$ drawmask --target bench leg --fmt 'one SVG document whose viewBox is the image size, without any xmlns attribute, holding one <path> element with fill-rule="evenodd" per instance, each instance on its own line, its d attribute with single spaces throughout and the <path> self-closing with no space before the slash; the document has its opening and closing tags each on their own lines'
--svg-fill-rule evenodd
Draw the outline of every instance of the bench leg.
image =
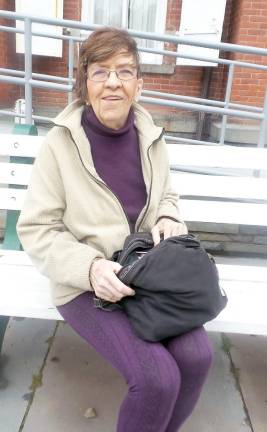
<svg viewBox="0 0 267 432">
<path fill-rule="evenodd" d="M 0 316 L 0 353 L 1 355 L 2 346 L 4 338 L 5 332 L 7 326 L 9 321 L 9 317 L 7 316 Z"/>
</svg>

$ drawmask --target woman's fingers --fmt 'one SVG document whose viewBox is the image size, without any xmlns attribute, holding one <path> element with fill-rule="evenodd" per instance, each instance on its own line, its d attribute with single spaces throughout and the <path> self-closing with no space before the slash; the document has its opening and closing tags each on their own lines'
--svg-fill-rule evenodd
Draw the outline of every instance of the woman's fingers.
<svg viewBox="0 0 267 432">
<path fill-rule="evenodd" d="M 163 236 L 164 240 L 172 236 L 173 235 L 172 232 L 172 225 L 166 224 L 165 228 L 164 226 Z"/>
<path fill-rule="evenodd" d="M 151 232 L 155 247 L 159 242 L 160 244 L 160 235 L 162 234 L 164 239 L 166 239 L 172 236 L 187 234 L 188 232 L 186 225 L 186 224 L 180 222 L 176 222 L 170 219 L 166 218 L 163 218 L 159 220 L 159 222 L 152 228 Z"/>
<path fill-rule="evenodd" d="M 181 235 L 188 234 L 188 230 L 186 224 L 182 223 L 179 223 L 177 227 L 177 234 L 175 235 Z"/>
<path fill-rule="evenodd" d="M 136 294 L 135 293 L 135 291 L 131 288 L 122 283 L 116 275 L 117 274 L 111 274 L 110 277 L 110 281 L 113 287 L 117 292 L 123 296 L 132 295 Z"/>
<path fill-rule="evenodd" d="M 158 225 L 156 225 L 152 228 L 151 232 L 154 244 L 154 246 L 155 246 L 160 243 L 160 229 Z"/>
<path fill-rule="evenodd" d="M 90 276 L 93 288 L 97 296 L 103 299 L 108 301 L 115 302 L 120 300 L 125 296 L 134 295 L 135 291 L 121 282 L 115 274 L 121 269 L 121 265 L 105 259 L 101 259 L 94 262 L 91 267 L 90 272 Z"/>
</svg>

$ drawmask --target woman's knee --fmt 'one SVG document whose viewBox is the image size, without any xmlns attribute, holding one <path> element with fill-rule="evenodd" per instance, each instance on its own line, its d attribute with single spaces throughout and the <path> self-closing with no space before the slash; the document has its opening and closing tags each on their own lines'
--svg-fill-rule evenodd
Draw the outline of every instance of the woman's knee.
<svg viewBox="0 0 267 432">
<path fill-rule="evenodd" d="M 212 364 L 213 358 L 213 348 L 209 340 L 206 332 L 203 328 L 199 328 L 194 330 L 171 342 L 169 348 L 181 370 L 185 367 L 188 369 L 198 369 L 204 371 L 208 370 Z"/>
<path fill-rule="evenodd" d="M 196 363 L 200 369 L 205 372 L 209 370 L 212 364 L 214 354 L 213 349 L 209 341 L 202 349 L 203 350 L 198 351 L 198 353 L 195 358 L 194 367 Z"/>
<path fill-rule="evenodd" d="M 129 390 L 133 393 L 139 394 L 143 398 L 148 400 L 153 397 L 171 402 L 176 400 L 179 392 L 181 379 L 179 370 L 175 362 L 173 362 L 173 365 L 167 367 L 162 366 L 154 370 L 150 370 L 142 371 L 142 373 L 134 376 L 129 384 Z"/>
</svg>

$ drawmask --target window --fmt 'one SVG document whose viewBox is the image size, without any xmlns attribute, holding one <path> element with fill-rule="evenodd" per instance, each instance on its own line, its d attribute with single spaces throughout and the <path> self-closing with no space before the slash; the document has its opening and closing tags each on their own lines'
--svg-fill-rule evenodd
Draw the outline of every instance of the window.
<svg viewBox="0 0 267 432">
<path fill-rule="evenodd" d="M 63 19 L 63 0 L 48 0 L 44 2 L 36 2 L 36 0 L 16 0 L 16 12 L 22 14 L 34 15 L 54 19 Z M 32 39 L 32 54 L 57 57 L 62 57 L 62 40 L 44 37 L 40 37 L 34 36 Z M 32 23 L 32 31 L 46 33 L 62 35 L 62 27 L 58 27 L 39 23 Z M 24 35 L 20 34 L 16 34 L 16 53 L 24 53 Z M 24 22 L 18 20 L 16 23 L 16 27 L 20 29 L 24 29 Z"/>
<path fill-rule="evenodd" d="M 226 0 L 183 0 L 182 5 L 181 19 L 180 23 L 179 36 L 190 39 L 203 40 L 206 42 L 220 42 L 222 33 L 225 12 Z M 205 57 L 215 59 L 219 57 L 219 50 L 199 47 L 186 45 L 178 45 L 178 53 L 188 55 Z M 209 66 L 217 66 L 217 63 L 213 63 L 191 59 L 185 59 L 177 57 L 177 65 Z"/>
<path fill-rule="evenodd" d="M 82 0 L 82 21 L 86 23 L 109 25 L 140 31 L 163 33 L 165 32 L 167 5 L 167 0 Z M 140 52 L 141 56 L 141 63 L 162 64 L 162 56 L 151 53 L 146 53 Z M 137 43 L 139 47 L 143 47 L 157 49 L 163 49 L 163 42 L 153 41 L 137 38 Z"/>
</svg>

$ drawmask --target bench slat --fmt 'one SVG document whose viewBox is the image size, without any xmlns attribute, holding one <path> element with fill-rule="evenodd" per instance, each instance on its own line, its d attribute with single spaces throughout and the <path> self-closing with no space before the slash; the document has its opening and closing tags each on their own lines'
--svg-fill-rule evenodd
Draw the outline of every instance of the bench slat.
<svg viewBox="0 0 267 432">
<path fill-rule="evenodd" d="M 179 173 L 172 173 L 171 176 L 173 189 L 178 192 L 180 196 L 186 195 L 195 196 L 234 198 L 249 199 L 267 200 L 267 178 L 263 178 L 216 176 L 199 175 Z M 4 184 L 10 184 L 27 185 L 30 179 L 32 167 L 26 164 L 4 163 L 0 163 L 0 182 Z"/>
<path fill-rule="evenodd" d="M 206 175 L 179 173 L 172 173 L 171 175 L 173 188 L 179 192 L 180 196 L 186 195 L 195 196 L 204 196 L 232 198 L 257 199 L 267 200 L 267 178 L 240 177 L 218 176 L 211 177 Z M 4 184 L 10 184 L 27 185 L 30 179 L 32 168 L 32 166 L 27 164 L 5 163 L 0 163 L 0 182 Z"/>
<path fill-rule="evenodd" d="M 180 196 L 199 196 L 214 197 L 249 199 L 267 200 L 267 178 L 244 177 L 214 176 L 180 173 L 171 173 L 171 179 L 173 188 L 178 192 Z"/>
<path fill-rule="evenodd" d="M 215 201 L 199 200 L 188 200 L 180 198 L 180 204 L 181 212 L 186 221 L 197 222 L 227 223 L 232 224 L 238 224 L 267 226 L 267 204 L 258 204 Z M 19 210 L 22 208 L 25 194 L 26 191 L 12 188 L 2 188 L 0 191 L 0 209 Z"/>
<path fill-rule="evenodd" d="M 9 188 L 0 188 L 0 209 L 15 210 L 20 210 L 22 207 L 26 191 L 26 190 L 21 189 Z"/>
<path fill-rule="evenodd" d="M 172 144 L 167 144 L 169 155 L 170 163 L 174 165 L 190 166 L 194 165 L 196 166 L 233 168 L 254 169 L 266 169 L 267 149 L 251 148 L 243 148 L 231 146 L 214 146 L 194 145 Z M 44 138 L 43 136 L 33 136 L 5 134 L 0 134 L 0 156 L 36 157 Z M 241 151 L 243 156 L 240 157 Z"/>
<path fill-rule="evenodd" d="M 208 330 L 215 331 L 224 331 L 253 334 L 263 334 L 267 335 L 267 316 L 266 312 L 267 292 L 266 288 L 267 272 L 266 268 L 262 267 L 255 267 L 247 266 L 218 264 L 219 273 L 221 277 L 221 285 L 225 290 L 229 299 L 228 305 L 217 318 L 205 326 Z M 50 319 L 62 319 L 62 318 L 52 303 L 48 279 L 43 276 L 36 270 L 34 266 L 13 264 L 4 264 L 0 259 L 0 269 L 3 280 L 9 281 L 8 291 L 3 283 L 0 287 L 1 300 L 0 307 L 0 315 L 6 315 Z M 264 282 L 257 281 L 263 276 Z M 10 259 L 11 255 L 3 251 Z M 244 280 L 240 280 L 240 275 L 243 275 Z M 24 251 L 17 254 L 25 255 Z M 238 275 L 237 281 L 233 278 Z M 247 274 L 249 279 L 245 280 Z M 254 281 L 250 279 L 259 279 Z"/>
<path fill-rule="evenodd" d="M 267 170 L 267 149 L 257 148 L 244 148 L 229 146 L 215 146 L 193 145 L 171 144 L 167 144 L 170 163 L 173 165 L 221 168 L 255 169 L 260 169 Z"/>
<path fill-rule="evenodd" d="M 222 279 L 221 284 L 228 296 L 228 302 L 227 306 L 220 314 L 217 318 L 206 325 L 207 330 L 218 331 L 238 333 L 267 335 L 267 319 L 266 308 L 267 296 L 266 283 L 239 281 L 223 281 Z M 237 271 L 242 272 L 242 268 Z"/>
<path fill-rule="evenodd" d="M 267 226 L 267 204 L 251 204 L 231 202 L 210 201 L 200 200 L 187 200 L 181 199 L 180 202 L 181 213 L 186 221 L 223 223 L 259 226 Z"/>
<path fill-rule="evenodd" d="M 5 284 L 1 284 L 0 293 L 1 291 L 0 315 L 21 316 L 32 318 L 57 319 L 62 319 L 54 306 L 53 307 L 48 279 L 40 274 L 33 266 L 21 266 L 17 265 L 1 265 L 0 267 L 2 280 L 8 281 L 8 290 Z"/>
<path fill-rule="evenodd" d="M 0 134 L 0 156 L 7 156 L 30 157 L 36 157 L 44 138 L 43 136 L 19 135 L 5 134 Z"/>
<path fill-rule="evenodd" d="M 242 264 L 228 264 L 218 263 L 217 266 L 219 274 L 221 280 L 230 281 L 239 281 L 262 282 L 267 282 L 267 267 Z M 21 267 L 26 266 L 34 267 L 30 258 L 24 251 L 0 250 L 0 265 L 17 265 Z"/>
<path fill-rule="evenodd" d="M 0 249 L 0 265 L 8 265 L 29 266 L 33 266 L 33 264 L 29 256 L 23 251 L 12 250 Z"/>
<path fill-rule="evenodd" d="M 254 283 L 258 282 L 263 283 L 267 283 L 267 267 L 261 266 L 248 265 L 232 264 L 216 264 L 219 272 L 220 279 L 229 282 L 233 281 L 248 282 L 248 281 Z M 267 284 L 266 287 L 266 294 L 267 292 Z"/>
<path fill-rule="evenodd" d="M 0 163 L 0 183 L 7 184 L 28 185 L 31 174 L 32 169 L 32 165 L 26 164 L 10 163 L 6 163 L 2 162 L 4 163 Z"/>
</svg>

